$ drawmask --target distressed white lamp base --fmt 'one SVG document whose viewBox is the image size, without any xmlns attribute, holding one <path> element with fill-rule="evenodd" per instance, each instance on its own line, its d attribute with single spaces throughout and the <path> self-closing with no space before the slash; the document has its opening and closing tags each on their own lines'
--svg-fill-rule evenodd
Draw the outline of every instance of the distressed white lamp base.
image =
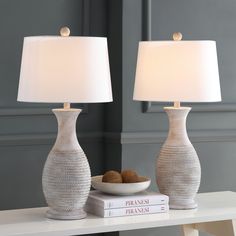
<svg viewBox="0 0 236 236">
<path fill-rule="evenodd" d="M 188 137 L 186 129 L 186 118 L 188 114 L 191 109 L 190 107 L 166 107 L 163 109 L 167 112 L 169 120 L 169 132 L 168 137 L 161 149 L 159 157 L 157 160 L 157 167 L 156 172 L 157 184 L 161 193 L 165 194 L 169 196 L 169 202 L 170 208 L 175 209 L 192 209 L 198 207 L 194 199 L 199 188 L 201 175 L 201 169 L 199 160 L 197 154 Z"/>
<path fill-rule="evenodd" d="M 55 143 L 49 155 L 44 167 L 42 181 L 45 198 L 49 208 L 47 215 L 48 218 L 65 220 L 81 219 L 86 217 L 86 214 L 83 209 L 88 196 L 91 184 L 91 177 L 90 168 L 86 157 L 78 142 L 76 135 L 76 120 L 81 110 L 79 109 L 72 109 L 69 108 L 65 109 L 53 109 L 58 121 L 58 135 Z"/>
</svg>

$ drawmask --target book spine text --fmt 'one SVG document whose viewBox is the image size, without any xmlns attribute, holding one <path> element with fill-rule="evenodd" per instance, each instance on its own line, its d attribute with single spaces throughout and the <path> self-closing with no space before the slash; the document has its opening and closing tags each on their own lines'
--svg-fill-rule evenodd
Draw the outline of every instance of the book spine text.
<svg viewBox="0 0 236 236">
<path fill-rule="evenodd" d="M 114 209 L 104 210 L 104 214 L 103 217 L 109 217 L 126 216 L 138 215 L 151 214 L 165 212 L 169 211 L 168 210 L 168 206 L 166 205 L 155 205 L 157 206 L 152 206 L 136 207 L 122 208 L 118 209 Z"/>
<path fill-rule="evenodd" d="M 126 199 L 128 200 L 123 199 L 118 201 L 119 200 L 113 201 L 105 201 L 104 204 L 104 209 L 120 208 L 131 207 L 146 206 L 151 205 L 168 204 L 168 199 L 166 198 L 150 198 L 146 197 L 148 198 L 132 199 Z"/>
</svg>

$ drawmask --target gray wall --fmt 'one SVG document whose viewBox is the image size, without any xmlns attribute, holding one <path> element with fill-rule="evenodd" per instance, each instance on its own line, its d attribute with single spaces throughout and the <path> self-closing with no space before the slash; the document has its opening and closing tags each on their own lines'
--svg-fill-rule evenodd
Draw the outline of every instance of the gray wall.
<svg viewBox="0 0 236 236">
<path fill-rule="evenodd" d="M 132 97 L 138 44 L 139 40 L 156 39 L 170 39 L 173 31 L 181 31 L 186 39 L 212 39 L 217 41 L 218 52 L 223 102 L 215 104 L 195 104 L 188 118 L 187 124 L 190 137 L 199 155 L 202 167 L 202 181 L 199 192 L 211 191 L 230 190 L 236 191 L 235 157 L 236 149 L 236 97 L 234 93 L 236 86 L 236 49 L 235 45 L 236 31 L 236 2 L 229 0 L 181 0 L 177 1 L 163 0 L 152 0 L 152 9 L 148 12 L 147 4 L 151 0 L 40 0 L 0 0 L 0 6 L 0 113 L 0 184 L 1 188 L 0 203 L 0 210 L 26 207 L 41 206 L 45 204 L 41 187 L 41 173 L 48 152 L 55 139 L 57 125 L 56 120 L 50 111 L 51 107 L 60 106 L 53 104 L 33 104 L 17 103 L 16 99 L 23 37 L 28 35 L 57 34 L 59 29 L 62 25 L 68 25 L 71 29 L 73 35 L 86 35 L 107 36 L 109 41 L 109 48 L 114 100 L 112 104 L 83 105 L 84 112 L 79 118 L 77 127 L 79 139 L 89 159 L 93 175 L 102 173 L 106 169 L 112 169 L 130 168 L 137 169 L 140 174 L 152 176 L 152 189 L 157 191 L 154 174 L 154 162 L 168 131 L 168 122 L 166 114 L 161 110 L 164 104 L 133 102 Z M 131 232 L 122 232 L 121 235 L 164 235 L 172 236 L 177 235 L 176 227 L 162 229 L 142 230 Z"/>
</svg>

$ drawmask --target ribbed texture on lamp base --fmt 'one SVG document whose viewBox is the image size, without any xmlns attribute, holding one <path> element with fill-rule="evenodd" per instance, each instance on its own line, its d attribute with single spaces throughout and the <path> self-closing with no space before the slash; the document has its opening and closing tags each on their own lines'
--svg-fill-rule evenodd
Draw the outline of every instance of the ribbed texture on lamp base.
<svg viewBox="0 0 236 236">
<path fill-rule="evenodd" d="M 80 219 L 86 217 L 86 214 L 83 209 L 85 203 L 87 199 L 90 188 L 91 180 L 91 175 L 89 165 L 86 157 L 77 140 L 75 132 L 75 122 L 80 110 L 65 110 L 61 109 L 55 111 L 59 124 L 59 128 L 57 140 L 51 152 L 50 152 L 43 171 L 43 191 L 47 202 L 49 206 L 49 210 L 47 213 L 47 217 L 55 219 Z"/>
<path fill-rule="evenodd" d="M 186 117 L 190 109 L 184 108 L 174 109 L 165 109 L 168 114 L 169 119 L 170 123 L 170 128 L 168 137 L 160 152 L 159 158 L 157 160 L 157 173 L 156 171 L 157 182 L 160 192 L 169 196 L 169 200 L 170 208 L 175 209 L 189 209 L 196 208 L 197 205 L 194 199 L 199 188 L 201 175 L 201 169 L 199 160 L 196 152 L 194 148 L 190 142 L 188 138 L 185 126 L 186 121 Z"/>
</svg>

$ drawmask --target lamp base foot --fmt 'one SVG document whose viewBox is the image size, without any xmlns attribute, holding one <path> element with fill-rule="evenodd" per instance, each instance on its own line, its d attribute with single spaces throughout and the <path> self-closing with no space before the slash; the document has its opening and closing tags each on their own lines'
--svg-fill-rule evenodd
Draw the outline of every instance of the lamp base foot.
<svg viewBox="0 0 236 236">
<path fill-rule="evenodd" d="M 195 202 L 187 204 L 179 204 L 175 202 L 170 202 L 169 207 L 171 208 L 169 209 L 183 210 L 194 209 L 198 207 L 197 203 Z"/>
<path fill-rule="evenodd" d="M 85 218 L 87 216 L 86 212 L 82 209 L 81 209 L 74 211 L 59 212 L 55 210 L 51 209 L 50 209 L 46 212 L 46 216 L 51 219 L 62 220 L 77 220 Z"/>
</svg>

